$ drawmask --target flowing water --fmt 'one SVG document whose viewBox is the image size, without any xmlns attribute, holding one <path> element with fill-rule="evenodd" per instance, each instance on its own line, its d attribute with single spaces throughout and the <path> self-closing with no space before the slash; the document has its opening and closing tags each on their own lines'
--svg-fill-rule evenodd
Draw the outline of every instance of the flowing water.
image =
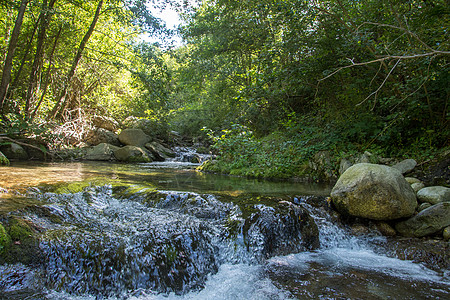
<svg viewBox="0 0 450 300">
<path fill-rule="evenodd" d="M 0 177 L 0 220 L 7 225 L 19 220 L 34 231 L 32 243 L 27 239 L 14 241 L 8 263 L 0 264 L 0 299 L 450 299 L 448 260 L 436 265 L 403 259 L 396 249 L 400 240 L 385 238 L 373 232 L 360 236 L 354 236 L 347 227 L 338 223 L 325 198 L 330 193 L 330 185 L 263 181 L 199 173 L 192 169 L 196 164 L 169 162 L 146 164 L 77 163 L 16 163 L 9 167 L 2 167 Z"/>
</svg>

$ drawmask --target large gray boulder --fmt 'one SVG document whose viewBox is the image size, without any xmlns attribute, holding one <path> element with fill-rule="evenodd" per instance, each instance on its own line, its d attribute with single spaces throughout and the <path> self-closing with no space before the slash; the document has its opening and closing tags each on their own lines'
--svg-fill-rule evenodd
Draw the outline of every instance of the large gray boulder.
<svg viewBox="0 0 450 300">
<path fill-rule="evenodd" d="M 443 202 L 434 205 L 420 212 L 415 216 L 405 221 L 397 223 L 395 227 L 397 231 L 401 234 L 405 236 L 418 237 L 422 237 L 436 233 L 450 225 L 450 202 Z"/>
<path fill-rule="evenodd" d="M 147 152 L 141 148 L 140 147 L 132 146 L 125 146 L 114 151 L 114 156 L 115 156 L 117 160 L 125 162 L 151 162 L 153 161 L 153 157 Z"/>
<path fill-rule="evenodd" d="M 354 165 L 345 171 L 338 180 L 331 193 L 331 199 L 337 210 L 342 214 L 376 220 L 391 220 L 408 217 L 413 215 L 417 206 L 417 202 L 415 194 L 410 185 L 398 170 L 382 165 L 363 163 Z"/>
<path fill-rule="evenodd" d="M 133 146 L 141 147 L 145 145 L 147 143 L 151 141 L 151 137 L 146 134 L 140 129 L 137 129 L 129 128 L 124 130 L 119 134 L 119 138 L 120 142 L 126 145 Z"/>
<path fill-rule="evenodd" d="M 445 187 L 441 186 L 431 186 L 433 187 L 428 187 L 420 189 L 417 193 L 417 197 L 420 202 L 427 202 L 432 204 L 436 204 L 442 202 L 450 202 L 450 188 Z"/>
<path fill-rule="evenodd" d="M 85 158 L 86 160 L 101 161 L 108 161 L 113 160 L 115 159 L 114 152 L 115 151 L 119 149 L 120 148 L 106 143 L 102 143 L 98 145 L 88 149 L 86 153 Z"/>
</svg>

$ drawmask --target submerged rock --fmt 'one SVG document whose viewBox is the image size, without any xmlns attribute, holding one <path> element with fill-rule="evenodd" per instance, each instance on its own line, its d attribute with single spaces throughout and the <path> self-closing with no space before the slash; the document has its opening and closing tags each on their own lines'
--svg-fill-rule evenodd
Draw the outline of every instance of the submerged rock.
<svg viewBox="0 0 450 300">
<path fill-rule="evenodd" d="M 438 232 L 444 228 L 450 225 L 450 202 L 443 202 L 434 205 L 420 212 L 415 216 L 405 221 L 397 223 L 395 227 L 397 231 L 401 234 L 405 236 L 418 237 L 422 237 L 434 234 Z"/>
<path fill-rule="evenodd" d="M 418 200 L 421 202 L 427 202 L 432 204 L 436 204 L 442 202 L 450 202 L 450 188 L 445 187 L 441 186 L 433 186 L 431 187 L 427 187 L 422 189 L 418 191 L 417 196 Z"/>
<path fill-rule="evenodd" d="M 343 214 L 353 216 L 376 220 L 392 220 L 400 218 L 409 217 L 413 215 L 417 206 L 417 202 L 415 194 L 410 185 L 398 170 L 383 165 L 369 164 L 364 163 L 352 166 L 341 176 L 332 190 L 331 195 L 333 203 L 338 211 Z"/>
<path fill-rule="evenodd" d="M 296 205 L 288 203 L 282 203 L 274 208 L 262 205 L 257 206 L 259 211 L 253 214 L 245 222 L 243 231 L 247 246 L 249 251 L 252 251 L 263 259 L 275 256 L 316 249 L 320 246 L 318 228 L 314 220 L 306 209 Z"/>
</svg>

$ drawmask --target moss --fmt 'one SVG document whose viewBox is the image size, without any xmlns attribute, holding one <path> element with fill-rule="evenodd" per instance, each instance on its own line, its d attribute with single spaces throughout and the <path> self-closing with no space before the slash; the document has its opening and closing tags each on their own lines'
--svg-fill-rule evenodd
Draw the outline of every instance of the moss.
<svg viewBox="0 0 450 300">
<path fill-rule="evenodd" d="M 9 235 L 13 241 L 22 241 L 26 239 L 30 238 L 34 235 L 32 230 L 25 220 L 14 218 L 13 218 L 9 221 L 9 225 L 7 230 Z"/>
<path fill-rule="evenodd" d="M 9 165 L 10 163 L 10 162 L 6 156 L 0 151 L 0 165 Z"/>
<path fill-rule="evenodd" d="M 0 258 L 0 263 L 20 263 L 28 265 L 29 264 L 38 264 L 43 257 L 39 248 L 36 236 L 37 231 L 33 229 L 31 225 L 25 220 L 14 217 L 11 217 L 4 225 L 3 229 L 7 236 L 5 246 L 2 250 Z"/>
<path fill-rule="evenodd" d="M 7 250 L 11 243 L 11 239 L 6 230 L 2 224 L 0 224 L 0 255 L 3 255 Z"/>
<path fill-rule="evenodd" d="M 170 265 L 172 265 L 174 263 L 178 256 L 178 252 L 176 248 L 174 246 L 170 246 L 165 249 L 165 254 L 167 259 L 167 263 Z"/>
</svg>

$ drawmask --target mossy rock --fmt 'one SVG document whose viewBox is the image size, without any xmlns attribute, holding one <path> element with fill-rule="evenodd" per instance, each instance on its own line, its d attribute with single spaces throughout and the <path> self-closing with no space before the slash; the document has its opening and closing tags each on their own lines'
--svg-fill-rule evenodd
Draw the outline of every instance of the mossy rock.
<svg viewBox="0 0 450 300">
<path fill-rule="evenodd" d="M 3 165 L 9 165 L 10 163 L 9 159 L 0 151 L 0 166 Z"/>
<path fill-rule="evenodd" d="M 21 263 L 27 265 L 34 264 L 32 265 L 39 264 L 42 260 L 42 256 L 37 237 L 38 232 L 36 228 L 26 220 L 15 217 L 11 217 L 2 225 L 4 232 L 0 233 L 4 241 L 3 243 L 5 246 L 0 253 L 0 264 L 5 263 Z M 0 231 L 2 231 L 1 227 Z"/>
<path fill-rule="evenodd" d="M 11 239 L 6 230 L 2 224 L 0 224 L 0 255 L 2 255 L 6 252 L 9 247 L 11 243 Z"/>
<path fill-rule="evenodd" d="M 14 241 L 22 241 L 26 239 L 30 238 L 33 236 L 33 232 L 29 225 L 25 220 L 16 218 L 12 218 L 9 222 L 7 231 L 13 242 Z"/>
</svg>

